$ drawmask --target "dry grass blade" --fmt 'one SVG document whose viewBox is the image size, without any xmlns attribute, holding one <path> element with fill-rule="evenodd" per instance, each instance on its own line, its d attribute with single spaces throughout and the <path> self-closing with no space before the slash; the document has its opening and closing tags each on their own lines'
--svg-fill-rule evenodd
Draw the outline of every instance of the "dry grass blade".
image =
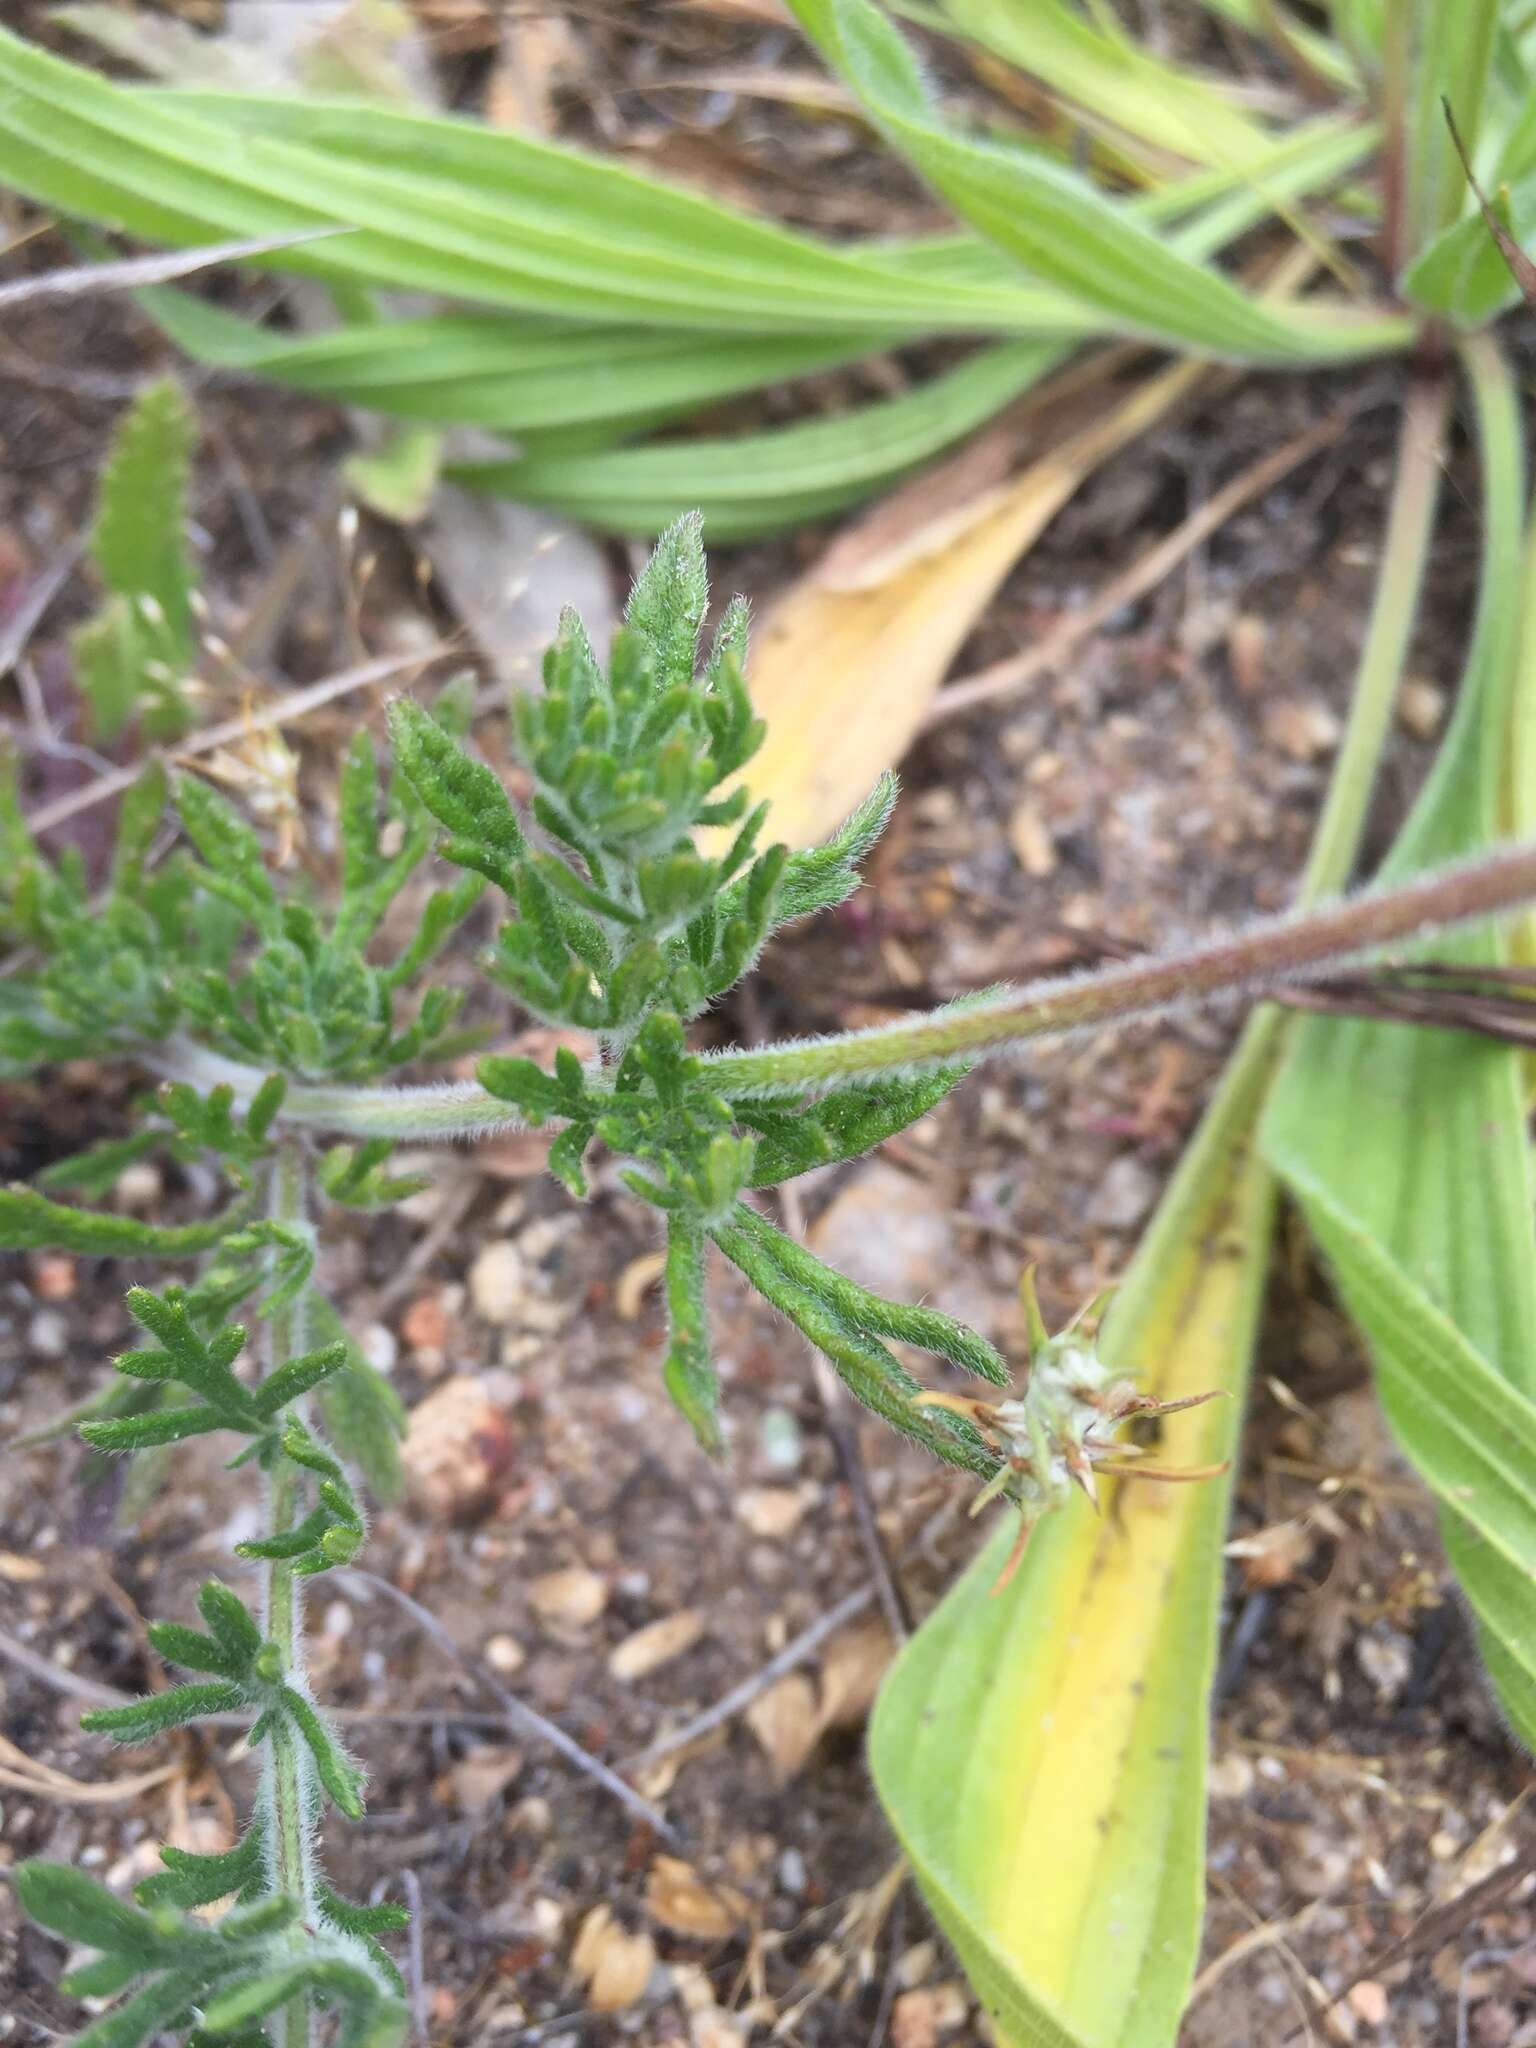
<svg viewBox="0 0 1536 2048">
<path fill-rule="evenodd" d="M 222 263 L 268 254 L 354 231 L 343 224 L 266 237 L 239 239 L 159 255 L 71 267 L 0 285 L 0 309 L 7 310 L 23 304 L 87 296 L 95 293 L 136 289 L 167 283 Z"/>
<path fill-rule="evenodd" d="M 160 1766 L 120 1779 L 87 1784 L 30 1757 L 0 1735 L 0 1783 L 39 1799 L 86 1805 L 109 1805 L 127 1802 L 181 1774 L 182 1766 L 179 1762 Z"/>
<path fill-rule="evenodd" d="M 1529 307 L 1536 312 L 1536 266 L 1500 220 L 1477 178 L 1456 122 L 1449 99 L 1442 102 L 1446 122 L 1469 185 L 1476 199 L 1486 226 Z"/>
</svg>

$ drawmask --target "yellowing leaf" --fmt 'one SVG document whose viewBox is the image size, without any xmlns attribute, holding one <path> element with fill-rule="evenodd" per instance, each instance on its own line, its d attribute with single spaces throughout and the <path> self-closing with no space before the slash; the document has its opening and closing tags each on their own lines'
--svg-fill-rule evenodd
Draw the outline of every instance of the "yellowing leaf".
<svg viewBox="0 0 1536 2048">
<path fill-rule="evenodd" d="M 986 499 L 958 534 L 947 510 L 938 548 L 921 557 L 904 550 L 898 572 L 877 586 L 831 590 L 814 572 L 791 590 L 757 630 L 750 676 L 755 707 L 768 724 L 768 735 L 747 776 L 754 796 L 773 800 L 769 831 L 795 848 L 812 844 L 837 827 L 882 772 L 903 756 L 951 662 L 1015 562 L 1100 463 L 1158 422 L 1203 373 L 1198 366 L 1182 365 L 1148 380 L 1103 418 L 1071 436 Z"/>
<path fill-rule="evenodd" d="M 1011 1517 L 899 1658 L 875 1709 L 870 1751 L 877 1787 L 928 1898 L 1010 2048 L 1134 2048 L 1173 2040 L 1201 1928 L 1207 1693 L 1213 1662 L 1228 1487 L 1210 1480 L 1190 1486 L 1117 1483 L 1099 1519 L 1081 1502 L 1042 1521 L 1013 1583 L 997 1598 L 991 1592 L 1016 1529 Z M 1253 1129 L 1274 1066 L 1277 1025 L 1267 1017 L 1252 1025 L 1109 1314 L 1100 1348 L 1160 1401 L 1219 1387 L 1233 1396 L 1166 1420 L 1157 1463 L 1180 1468 L 1230 1457 L 1235 1444 L 1273 1212 L 1272 1179 L 1253 1153 Z"/>
</svg>

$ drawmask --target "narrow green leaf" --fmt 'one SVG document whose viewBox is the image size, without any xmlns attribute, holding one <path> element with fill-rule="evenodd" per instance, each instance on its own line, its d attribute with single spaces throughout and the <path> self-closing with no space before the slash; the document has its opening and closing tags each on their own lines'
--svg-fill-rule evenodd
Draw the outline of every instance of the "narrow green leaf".
<svg viewBox="0 0 1536 2048">
<path fill-rule="evenodd" d="M 612 433 L 660 424 L 722 397 L 841 365 L 880 348 L 887 338 L 877 331 L 844 336 L 722 335 L 701 339 L 658 326 L 621 327 L 525 321 L 468 312 L 396 319 L 301 336 L 256 326 L 198 297 L 166 286 L 137 295 L 173 340 L 199 362 L 259 373 L 291 388 L 436 426 L 470 426 L 544 439 L 561 430 L 603 428 Z"/>
<path fill-rule="evenodd" d="M 172 1971 L 156 1978 L 125 2003 L 112 2009 L 70 2039 L 69 2048 L 138 2048 L 162 2035 L 165 2030 L 187 2022 L 203 1985 L 197 1973 Z"/>
<path fill-rule="evenodd" d="M 958 440 L 1043 377 L 1066 353 L 1060 343 L 1011 342 L 983 351 L 913 391 L 841 414 L 754 433 L 596 451 L 568 451 L 448 465 L 447 478 L 475 489 L 500 492 L 562 510 L 608 531 L 647 536 L 698 509 L 711 542 L 739 539 L 833 513 L 908 473 Z"/>
<path fill-rule="evenodd" d="M 157 1949 L 157 1935 L 148 1913 L 127 1904 L 76 1867 L 30 1859 L 17 1866 L 14 1879 L 18 1896 L 29 1917 L 66 1940 L 109 1953 L 138 1957 L 148 1962 Z"/>
<path fill-rule="evenodd" d="M 645 641 L 655 659 L 658 690 L 693 687 L 699 638 L 709 597 L 700 515 L 692 513 L 677 520 L 662 533 L 632 589 L 625 610 L 625 624 Z"/>
<path fill-rule="evenodd" d="M 968 138 L 943 126 L 933 107 L 915 57 L 897 30 L 868 0 L 789 0 L 796 18 L 890 141 L 962 216 L 1043 281 L 1068 292 L 1126 333 L 1204 354 L 1262 362 L 1301 362 L 1331 358 L 1370 329 L 1320 321 L 1311 310 L 1265 304 L 1147 228 L 1130 210 L 1040 155 Z M 1365 346 L 1373 353 L 1380 344 L 1373 334 Z"/>
<path fill-rule="evenodd" d="M 362 1791 L 363 1773 L 347 1756 L 326 1722 L 310 1701 L 291 1687 L 284 1687 L 281 1694 L 282 1708 L 311 1752 L 320 1783 L 340 1811 L 349 1819 L 360 1820 L 363 1810 Z"/>
<path fill-rule="evenodd" d="M 399 1447 L 405 1428 L 405 1411 L 398 1395 L 381 1373 L 368 1362 L 327 1298 L 312 1291 L 306 1303 L 311 1332 L 327 1342 L 342 1341 L 347 1347 L 345 1368 L 321 1384 L 318 1400 L 326 1428 L 333 1440 L 344 1445 L 375 1500 L 387 1505 L 399 1498 L 404 1482 Z"/>
<path fill-rule="evenodd" d="M 397 764 L 426 808 L 454 837 L 444 851 L 447 857 L 476 868 L 509 894 L 516 894 L 519 870 L 527 851 L 524 835 L 508 797 L 489 767 L 469 757 L 428 713 L 408 699 L 400 699 L 390 706 L 389 723 Z"/>
<path fill-rule="evenodd" d="M 169 644 L 190 653 L 194 635 L 191 608 L 192 575 L 183 528 L 190 460 L 197 425 L 180 387 L 167 379 L 147 387 L 134 402 L 117 431 L 109 461 L 101 476 L 99 507 L 91 538 L 94 562 L 108 589 L 132 601 L 150 599 L 163 622 Z"/>
<path fill-rule="evenodd" d="M 1448 1543 L 1511 1717 L 1521 1729 L 1536 1730 L 1536 1440 L 1530 1435 L 1536 1386 L 1536 1251 L 1524 1081 L 1520 1053 L 1467 1035 L 1340 1019 L 1312 1019 L 1303 1030 L 1264 1127 L 1265 1150 L 1295 1194 L 1370 1345 L 1383 1404 L 1405 1450 L 1439 1498 Z M 1493 843 L 1507 831 L 1508 771 L 1530 711 L 1536 668 L 1521 643 L 1523 445 L 1512 379 L 1489 342 L 1468 346 L 1484 467 L 1484 571 L 1477 621 L 1453 720 L 1433 773 L 1383 871 L 1392 880 Z M 1507 936 L 1486 928 L 1436 939 L 1433 956 L 1474 968 L 1506 959 Z"/>
<path fill-rule="evenodd" d="M 231 1679 L 243 1678 L 248 1668 L 248 1660 L 231 1654 L 228 1648 L 211 1637 L 178 1623 L 156 1622 L 149 1625 L 147 1632 L 150 1642 L 160 1655 L 169 1661 L 188 1669 L 212 1672 Z"/>
<path fill-rule="evenodd" d="M 247 1702 L 241 1685 L 230 1682 L 184 1684 L 120 1707 L 92 1710 L 82 1716 L 80 1726 L 87 1732 L 105 1734 L 122 1744 L 137 1744 L 152 1740 L 155 1736 L 213 1714 L 237 1710 Z"/>
<path fill-rule="evenodd" d="M 281 1364 L 264 1379 L 255 1394 L 255 1407 L 263 1421 L 270 1421 L 288 1404 L 346 1367 L 348 1363 L 348 1347 L 345 1341 L 335 1341 Z"/>
<path fill-rule="evenodd" d="M 664 1286 L 671 1343 L 663 1374 L 667 1392 L 693 1429 L 703 1449 L 716 1456 L 722 1448 L 718 1417 L 719 1385 L 710 1352 L 704 1264 L 704 1237 L 695 1224 L 679 1216 L 669 1218 Z"/>
<path fill-rule="evenodd" d="M 63 1189 L 99 1199 L 112 1191 L 127 1166 L 164 1147 L 166 1140 L 163 1132 L 144 1130 L 125 1138 L 107 1141 L 52 1164 L 35 1175 L 32 1185 L 43 1190 Z"/>
<path fill-rule="evenodd" d="M 131 1216 L 84 1210 L 52 1201 L 30 1187 L 0 1188 L 0 1250 L 44 1248 L 107 1256 L 177 1258 L 216 1247 L 237 1226 L 246 1205 L 240 1202 L 204 1223 L 176 1226 L 156 1225 Z"/>
<path fill-rule="evenodd" d="M 1104 11 L 1083 12 L 1061 0 L 1029 0 L 1024 8 L 1001 0 L 939 0 L 938 16 L 947 26 L 1043 81 L 1055 93 L 1070 101 L 1100 133 L 1132 136 L 1155 150 L 1213 167 L 1261 166 L 1269 152 L 1270 137 L 1216 85 L 1155 55 Z"/>
<path fill-rule="evenodd" d="M 142 1906 L 171 1905 L 185 1910 L 207 1905 L 243 1890 L 264 1872 L 261 1832 L 254 1825 L 235 1848 L 221 1854 L 203 1855 L 166 1845 L 159 1850 L 165 1869 L 146 1878 L 137 1886 L 135 1895 Z"/>
<path fill-rule="evenodd" d="M 228 1418 L 210 1407 L 160 1409 L 137 1415 L 88 1421 L 80 1425 L 79 1435 L 95 1449 L 106 1452 L 129 1452 L 177 1442 L 233 1426 Z"/>
</svg>

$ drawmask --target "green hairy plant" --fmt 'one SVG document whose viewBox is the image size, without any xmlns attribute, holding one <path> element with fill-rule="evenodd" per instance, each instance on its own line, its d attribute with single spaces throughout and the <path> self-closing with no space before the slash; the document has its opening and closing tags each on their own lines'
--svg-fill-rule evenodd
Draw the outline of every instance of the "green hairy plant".
<svg viewBox="0 0 1536 2048">
<path fill-rule="evenodd" d="M 150 739 L 175 739 L 193 723 L 184 685 L 196 651 L 191 572 L 184 535 L 186 490 L 195 430 L 194 417 L 178 385 L 168 380 L 149 386 L 122 417 L 101 482 L 97 515 L 91 536 L 91 559 L 107 595 L 101 611 L 74 636 L 77 678 L 95 738 L 109 742 L 136 716 Z"/>
<path fill-rule="evenodd" d="M 138 1744 L 212 1716 L 240 1719 L 261 1769 L 245 1835 L 226 1855 L 162 1851 L 165 1864 L 128 1905 L 76 1871 L 34 1862 L 17 1873 L 23 1903 L 45 1927 L 96 1952 L 67 1988 L 119 2000 L 77 2038 L 89 2048 L 130 2048 L 172 2031 L 199 2047 L 305 2044 L 318 2018 L 346 2048 L 385 2048 L 406 2024 L 399 1976 L 378 1938 L 403 1922 L 398 1908 L 349 1905 L 325 1883 L 316 1839 L 327 1813 L 359 1817 L 364 1782 L 306 1681 L 303 1601 L 307 1581 L 354 1560 L 366 1536 L 365 1491 L 389 1493 L 399 1412 L 315 1284 L 316 1246 L 328 1204 L 383 1208 L 420 1184 L 390 1171 L 393 1141 L 554 1124 L 550 1168 L 580 1197 L 597 1147 L 666 1231 L 667 1388 L 704 1445 L 724 1448 L 705 1297 L 711 1246 L 818 1348 L 867 1408 L 1034 1519 L 1115 1450 L 1107 1435 L 1122 1418 L 1166 1407 L 1094 1363 L 1085 1338 L 1038 1339 L 1042 1372 L 997 1404 L 928 1389 L 890 1347 L 898 1343 L 996 1387 L 1010 1375 L 990 1343 L 934 1309 L 887 1301 L 829 1269 L 762 1214 L 753 1193 L 875 1145 L 928 1111 L 978 1059 L 1046 1035 L 1324 972 L 1416 935 L 1488 916 L 1536 896 L 1536 848 L 1523 845 L 1159 960 L 953 1006 L 906 1025 L 744 1051 L 693 1050 L 687 1028 L 746 973 L 776 930 L 847 899 L 895 797 L 888 779 L 825 846 L 795 854 L 763 841 L 766 818 L 738 780 L 761 737 L 743 679 L 747 614 L 731 605 L 700 662 L 707 593 L 699 522 L 688 519 L 665 534 L 635 589 L 606 667 L 572 616 L 545 660 L 545 688 L 514 707 L 530 792 L 523 810 L 464 745 L 464 692 L 392 707 L 393 772 L 359 732 L 340 774 L 337 879 L 330 903 L 270 864 L 257 831 L 201 781 L 151 768 L 122 803 L 111 871 L 97 893 L 76 854 L 47 858 L 29 835 L 12 772 L 0 784 L 0 932 L 24 951 L 0 1008 L 0 1061 L 14 1074 L 84 1054 L 135 1063 L 161 1078 L 133 1134 L 50 1167 L 38 1186 L 0 1191 L 0 1247 L 198 1261 L 190 1282 L 127 1295 L 147 1342 L 127 1351 L 79 1431 L 97 1453 L 149 1453 L 204 1434 L 229 1442 L 231 1468 L 257 1466 L 267 1486 L 265 1532 L 237 1547 L 248 1576 L 201 1589 L 200 1624 L 157 1622 L 150 1640 L 187 1681 L 83 1721 L 112 1740 Z M 395 1083 L 399 1069 L 463 1048 L 455 996 L 430 978 L 437 954 L 490 887 L 507 914 L 480 964 L 520 1010 L 592 1043 L 551 1063 L 487 1055 L 472 1082 Z M 229 1194 L 207 1222 L 164 1225 L 60 1200 L 103 1195 L 127 1161 L 154 1150 L 215 1163 Z M 435 852 L 463 874 L 427 895 L 412 936 L 393 953 L 380 940 L 386 913 Z M 152 852 L 168 819 L 183 843 L 163 861 Z"/>
</svg>

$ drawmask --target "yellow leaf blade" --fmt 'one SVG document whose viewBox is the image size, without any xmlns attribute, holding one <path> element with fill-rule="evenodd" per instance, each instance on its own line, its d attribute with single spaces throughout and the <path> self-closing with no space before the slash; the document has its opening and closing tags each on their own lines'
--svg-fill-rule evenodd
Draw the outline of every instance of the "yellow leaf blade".
<svg viewBox="0 0 1536 2048">
<path fill-rule="evenodd" d="M 909 1646 L 883 1690 L 871 1735 L 876 1783 L 925 1889 L 1013 2048 L 1130 2048 L 1173 2039 L 1200 1933 L 1206 1718 L 1228 1491 L 1221 1481 L 1169 1488 L 1114 1482 L 1099 1519 L 1083 1503 L 1045 1518 L 1010 1589 L 990 1594 L 1013 1528 L 1005 1526 Z M 1110 1313 L 1100 1348 L 1161 1401 L 1220 1387 L 1235 1397 L 1167 1418 L 1157 1462 L 1178 1467 L 1227 1458 L 1234 1447 L 1267 1254 L 1273 1181 L 1253 1150 L 1252 1133 L 1274 1066 L 1279 1025 L 1269 1016 L 1253 1023 Z"/>
</svg>

